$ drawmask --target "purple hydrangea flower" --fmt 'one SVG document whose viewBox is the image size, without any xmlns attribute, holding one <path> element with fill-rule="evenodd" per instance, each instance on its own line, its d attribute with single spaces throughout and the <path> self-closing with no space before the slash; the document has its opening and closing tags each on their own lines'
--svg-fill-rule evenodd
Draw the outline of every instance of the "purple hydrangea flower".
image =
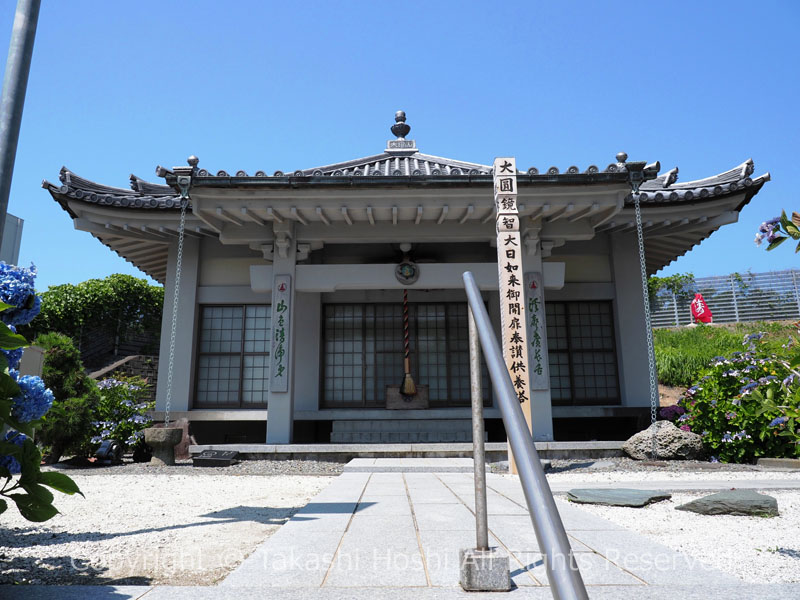
<svg viewBox="0 0 800 600">
<path fill-rule="evenodd" d="M 784 416 L 782 416 L 774 419 L 769 423 L 768 427 L 776 427 L 784 424 L 788 421 L 788 417 Z"/>
</svg>

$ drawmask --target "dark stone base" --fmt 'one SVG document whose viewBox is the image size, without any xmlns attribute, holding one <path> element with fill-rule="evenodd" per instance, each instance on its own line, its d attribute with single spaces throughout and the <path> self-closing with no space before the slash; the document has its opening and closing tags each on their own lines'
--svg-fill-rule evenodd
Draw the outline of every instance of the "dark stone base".
<svg viewBox="0 0 800 600">
<path fill-rule="evenodd" d="M 416 385 L 417 392 L 415 396 L 405 396 L 401 394 L 399 386 L 386 386 L 386 409 L 392 410 L 413 409 L 429 409 L 428 394 L 428 385 Z"/>
</svg>

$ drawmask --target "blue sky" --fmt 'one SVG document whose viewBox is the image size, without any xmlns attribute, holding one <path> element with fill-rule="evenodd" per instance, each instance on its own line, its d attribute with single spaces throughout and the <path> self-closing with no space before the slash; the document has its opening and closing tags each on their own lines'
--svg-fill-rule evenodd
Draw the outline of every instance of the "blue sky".
<svg viewBox="0 0 800 600">
<path fill-rule="evenodd" d="M 39 266 L 39 288 L 120 272 L 141 274 L 88 234 L 75 231 L 68 216 L 39 185 L 42 179 L 57 181 L 60 166 L 101 183 L 127 188 L 130 172 L 154 181 L 156 164 L 180 165 L 193 153 L 207 170 L 294 170 L 377 153 L 383 150 L 395 110 L 404 109 L 420 150 L 426 153 L 488 164 L 498 155 L 515 155 L 520 168 L 607 165 L 621 149 L 633 160 L 661 161 L 663 171 L 678 164 L 683 182 L 724 171 L 752 157 L 758 174 L 769 171 L 773 178 L 734 223 L 659 273 L 694 272 L 696 276 L 790 268 L 800 261 L 787 246 L 768 254 L 751 241 L 761 221 L 800 204 L 797 194 L 799 125 L 797 117 L 800 9 L 799 2 L 660 2 L 612 4 L 597 2 L 253 2 L 169 1 L 104 2 L 43 0 L 8 210 L 26 221 L 19 263 Z M 15 2 L 0 2 L 0 49 L 7 51 Z"/>
</svg>

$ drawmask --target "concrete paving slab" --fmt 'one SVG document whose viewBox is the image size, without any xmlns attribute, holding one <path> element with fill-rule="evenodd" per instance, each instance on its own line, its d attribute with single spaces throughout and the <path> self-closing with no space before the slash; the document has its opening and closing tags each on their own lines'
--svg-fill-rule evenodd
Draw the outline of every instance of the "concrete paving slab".
<svg viewBox="0 0 800 600">
<path fill-rule="evenodd" d="M 489 518 L 489 529 L 492 534 L 499 539 L 510 552 L 539 552 L 539 547 L 530 517 L 526 515 L 499 515 Z M 572 539 L 570 541 L 573 552 L 591 552 L 592 550 L 578 540 Z"/>
<path fill-rule="evenodd" d="M 4 600 L 138 600 L 155 588 L 148 586 L 107 586 L 103 585 L 91 586 L 80 585 L 76 586 L 11 585 L 0 585 L 0 597 Z"/>
<path fill-rule="evenodd" d="M 476 527 L 474 514 L 462 504 L 443 505 L 439 503 L 414 503 L 414 511 L 419 531 L 450 531 L 465 530 L 474 532 Z"/>
<path fill-rule="evenodd" d="M 498 593 L 465 592 L 457 587 L 410 588 L 400 587 L 368 588 L 348 588 L 345 593 L 341 588 L 271 588 L 267 594 L 263 587 L 239 587 L 235 588 L 182 586 L 134 587 L 116 587 L 111 589 L 135 590 L 136 595 L 94 596 L 108 586 L 0 586 L 0 598 L 11 600 L 137 600 L 146 596 L 146 600 L 264 600 L 344 600 L 393 600 L 412 597 L 416 600 L 497 600 Z M 718 585 L 622 586 L 593 586 L 590 591 L 592 600 L 728 600 L 732 598 L 757 598 L 761 600 L 783 600 L 800 597 L 800 584 L 746 584 L 731 586 Z M 524 586 L 513 590 L 502 597 L 522 600 L 553 600 L 549 587 Z"/>
<path fill-rule="evenodd" d="M 597 530 L 569 531 L 571 535 L 622 568 L 649 584 L 660 585 L 692 584 L 699 585 L 729 585 L 741 583 L 736 577 L 715 569 L 692 557 L 675 551 L 631 531 L 621 529 L 616 531 L 608 530 Z"/>
<path fill-rule="evenodd" d="M 442 531 L 420 530 L 420 540 L 427 569 L 432 586 L 455 587 L 459 585 L 460 572 L 459 553 L 461 549 L 474 547 L 476 543 L 474 528 L 472 531 L 462 530 Z M 497 540 L 492 537 L 489 544 L 497 547 Z"/>
<path fill-rule="evenodd" d="M 257 584 L 265 588 L 313 588 L 321 586 L 333 560 L 343 534 L 341 531 L 325 531 L 303 532 L 283 530 L 278 532 L 265 544 L 258 548 L 236 569 L 221 582 L 221 587 L 245 587 Z M 283 531 L 287 532 L 282 535 L 277 535 Z"/>
<path fill-rule="evenodd" d="M 585 586 L 618 585 L 635 585 L 645 587 L 645 582 L 596 553 L 588 552 L 574 553 Z M 545 585 L 549 585 L 549 582 L 542 554 L 535 552 L 514 552 L 514 556 L 520 560 L 536 579 Z"/>
<path fill-rule="evenodd" d="M 375 516 L 387 516 L 394 515 L 411 516 L 411 509 L 406 494 L 384 496 L 372 495 L 367 491 L 367 499 L 363 498 L 356 511 L 356 515 Z"/>
</svg>

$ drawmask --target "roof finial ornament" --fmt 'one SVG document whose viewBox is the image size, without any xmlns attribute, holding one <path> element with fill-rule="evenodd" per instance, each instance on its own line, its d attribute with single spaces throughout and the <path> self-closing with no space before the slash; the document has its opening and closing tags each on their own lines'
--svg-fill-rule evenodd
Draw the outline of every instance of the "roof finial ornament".
<svg viewBox="0 0 800 600">
<path fill-rule="evenodd" d="M 191 167 L 196 168 L 199 162 L 199 158 L 194 155 L 190 155 L 192 156 L 188 157 L 187 162 Z"/>
<path fill-rule="evenodd" d="M 400 140 L 405 140 L 405 136 L 409 134 L 411 128 L 406 123 L 406 115 L 404 111 L 400 110 L 395 113 L 395 124 L 391 126 L 391 132 Z"/>
<path fill-rule="evenodd" d="M 616 154 L 616 158 L 618 162 L 618 163 L 623 164 L 625 163 L 628 157 L 627 153 L 623 152 L 620 152 Z"/>
</svg>

